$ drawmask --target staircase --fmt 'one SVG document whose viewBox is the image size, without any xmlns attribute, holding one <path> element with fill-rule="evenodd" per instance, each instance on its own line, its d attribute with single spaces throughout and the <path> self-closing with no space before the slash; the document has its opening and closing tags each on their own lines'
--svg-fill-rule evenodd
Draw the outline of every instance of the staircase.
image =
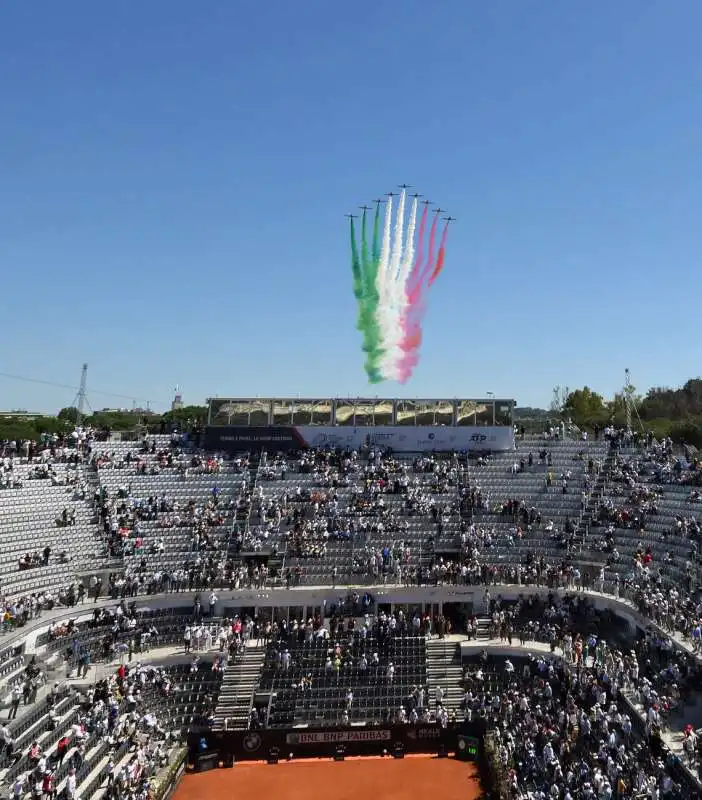
<svg viewBox="0 0 702 800">
<path fill-rule="evenodd" d="M 249 505 L 241 509 L 237 508 L 232 517 L 230 524 L 230 534 L 227 549 L 227 556 L 236 567 L 242 562 L 239 553 L 236 543 L 237 537 L 235 533 L 236 530 L 247 530 L 249 527 L 254 504 L 250 500 Z M 259 462 L 259 458 L 258 454 L 251 454 L 249 457 L 249 464 L 246 474 L 246 484 L 242 489 L 242 493 L 247 491 L 252 492 L 255 486 Z M 238 503 L 238 498 L 234 498 Z"/>
<path fill-rule="evenodd" d="M 107 550 L 106 537 L 102 530 L 102 526 L 99 520 L 98 507 L 95 497 L 102 490 L 97 469 L 92 465 L 80 464 L 77 469 L 86 487 L 86 498 L 84 504 L 89 507 L 91 522 L 95 527 L 95 552 L 85 560 L 89 562 L 90 572 L 95 572 L 95 563 L 100 564 L 99 569 L 120 572 L 124 571 L 124 556 L 110 556 Z"/>
<path fill-rule="evenodd" d="M 490 637 L 492 622 L 490 618 L 486 616 L 481 616 L 476 618 L 476 639 L 485 641 L 490 639 Z"/>
<path fill-rule="evenodd" d="M 610 447 L 603 462 L 601 470 L 597 476 L 581 518 L 580 522 L 577 529 L 577 533 L 581 542 L 581 552 L 585 550 L 591 549 L 588 539 L 592 523 L 594 519 L 600 501 L 605 493 L 613 472 L 616 460 L 617 451 Z"/>
<path fill-rule="evenodd" d="M 259 683 L 265 656 L 265 645 L 248 644 L 242 657 L 233 663 L 229 664 L 225 672 L 219 694 L 215 714 L 215 729 L 225 729 L 225 723 L 228 729 L 247 729 L 252 700 L 254 692 Z"/>
<path fill-rule="evenodd" d="M 435 689 L 439 685 L 443 691 L 443 698 L 442 705 L 449 711 L 454 708 L 458 717 L 462 717 L 461 705 L 464 694 L 462 686 L 463 671 L 461 661 L 461 653 L 460 642 L 453 639 L 431 639 L 426 641 L 427 675 L 427 681 L 429 688 L 429 695 L 428 700 L 430 711 L 436 711 Z"/>
</svg>

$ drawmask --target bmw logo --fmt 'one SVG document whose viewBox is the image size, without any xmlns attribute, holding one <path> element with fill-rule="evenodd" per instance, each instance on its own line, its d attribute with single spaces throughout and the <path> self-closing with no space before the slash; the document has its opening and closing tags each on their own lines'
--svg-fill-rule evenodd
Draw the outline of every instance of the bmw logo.
<svg viewBox="0 0 702 800">
<path fill-rule="evenodd" d="M 259 734 L 255 733 L 249 733 L 245 738 L 243 742 L 244 749 L 248 752 L 254 752 L 260 748 L 261 744 L 261 738 Z"/>
</svg>

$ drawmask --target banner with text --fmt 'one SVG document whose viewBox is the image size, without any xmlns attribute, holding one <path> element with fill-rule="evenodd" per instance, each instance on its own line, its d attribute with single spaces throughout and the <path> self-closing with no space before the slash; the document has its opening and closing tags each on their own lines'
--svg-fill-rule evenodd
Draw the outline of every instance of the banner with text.
<svg viewBox="0 0 702 800">
<path fill-rule="evenodd" d="M 423 426 L 368 426 L 362 427 L 328 426 L 211 426 L 206 429 L 203 445 L 206 450 L 236 453 L 264 450 L 271 452 L 284 452 L 306 448 L 348 448 L 357 450 L 365 446 L 389 447 L 396 452 L 417 453 L 435 451 L 502 451 L 514 449 L 514 432 L 510 426 L 479 427 Z"/>
<path fill-rule="evenodd" d="M 398 426 L 353 427 L 336 426 L 296 426 L 295 430 L 309 447 L 337 447 L 357 449 L 366 445 L 392 448 L 395 452 L 460 451 L 502 451 L 514 449 L 514 432 L 510 426 L 481 427 Z"/>
</svg>

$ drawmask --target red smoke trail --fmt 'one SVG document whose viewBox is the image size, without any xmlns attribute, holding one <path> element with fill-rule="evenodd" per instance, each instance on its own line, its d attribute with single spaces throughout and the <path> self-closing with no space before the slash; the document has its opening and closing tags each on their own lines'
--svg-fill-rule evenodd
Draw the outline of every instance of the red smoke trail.
<svg viewBox="0 0 702 800">
<path fill-rule="evenodd" d="M 423 285 L 434 261 L 434 255 L 436 231 L 439 215 L 435 215 L 430 231 L 428 256 L 426 261 L 422 266 L 409 288 L 410 290 L 409 299 L 411 304 L 417 301 L 422 293 Z"/>
<path fill-rule="evenodd" d="M 422 272 L 411 292 L 405 318 L 405 333 L 401 345 L 404 355 L 400 363 L 400 382 L 404 384 L 408 381 L 419 360 L 419 351 L 422 340 L 422 332 L 421 323 L 427 308 L 426 293 L 440 274 L 444 265 L 449 222 L 447 221 L 442 233 L 436 261 L 431 270 L 435 234 L 438 216 L 433 221 L 430 237 L 430 257 Z M 425 287 L 425 280 L 428 273 L 429 277 Z"/>
<path fill-rule="evenodd" d="M 428 205 L 425 205 L 420 222 L 417 244 L 417 249 L 414 263 L 408 279 L 407 286 L 411 286 L 416 279 L 422 266 L 424 255 L 424 242 L 427 218 L 428 216 Z"/>
<path fill-rule="evenodd" d="M 428 282 L 428 287 L 430 287 L 442 271 L 444 265 L 446 245 L 447 236 L 448 232 L 449 222 L 447 221 L 443 230 L 436 264 Z"/>
</svg>

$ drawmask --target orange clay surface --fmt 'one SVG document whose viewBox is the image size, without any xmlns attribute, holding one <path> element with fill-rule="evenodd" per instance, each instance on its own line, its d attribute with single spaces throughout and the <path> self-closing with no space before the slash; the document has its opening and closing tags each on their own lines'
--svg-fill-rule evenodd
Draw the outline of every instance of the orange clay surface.
<svg viewBox="0 0 702 800">
<path fill-rule="evenodd" d="M 240 762 L 230 769 L 219 768 L 200 774 L 186 774 L 176 790 L 172 800 L 230 800 L 234 798 L 291 800 L 358 800 L 363 797 L 372 800 L 406 800 L 411 797 L 432 800 L 475 800 L 482 795 L 476 769 L 473 764 L 428 756 L 407 756 L 403 759 L 385 758 L 349 758 L 342 762 L 334 762 L 330 759 L 293 761 L 270 765 L 260 762 Z"/>
</svg>

